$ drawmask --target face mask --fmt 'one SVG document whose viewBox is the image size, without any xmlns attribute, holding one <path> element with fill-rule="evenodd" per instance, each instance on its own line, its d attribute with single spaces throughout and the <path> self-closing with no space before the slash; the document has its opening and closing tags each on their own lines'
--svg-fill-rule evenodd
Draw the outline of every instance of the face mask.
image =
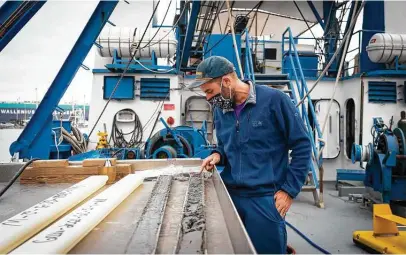
<svg viewBox="0 0 406 255">
<path fill-rule="evenodd" d="M 230 91 L 230 98 L 224 98 L 221 93 L 221 92 L 218 94 L 209 99 L 208 102 L 213 107 L 217 107 L 223 109 L 223 110 L 232 109 L 234 104 L 232 95 L 231 94 L 231 89 L 229 89 Z M 222 83 L 221 81 L 220 90 L 222 90 Z"/>
</svg>

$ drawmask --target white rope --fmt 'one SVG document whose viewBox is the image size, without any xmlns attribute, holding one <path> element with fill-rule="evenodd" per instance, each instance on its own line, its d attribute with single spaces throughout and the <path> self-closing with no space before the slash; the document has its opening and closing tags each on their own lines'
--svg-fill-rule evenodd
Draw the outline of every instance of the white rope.
<svg viewBox="0 0 406 255">
<path fill-rule="evenodd" d="M 230 25 L 234 47 L 237 60 L 239 69 L 240 71 L 241 79 L 244 79 L 244 76 L 242 67 L 239 54 L 238 51 L 235 35 L 234 26 L 232 25 Z M 231 14 L 231 9 L 230 5 L 229 0 L 226 0 L 228 11 L 229 21 L 230 19 L 231 24 L 233 24 L 233 18 Z"/>
<path fill-rule="evenodd" d="M 57 136 L 55 131 L 53 129 L 52 132 L 54 135 L 54 141 L 57 152 L 57 159 L 59 159 L 59 145 L 58 145 L 56 136 Z"/>
</svg>

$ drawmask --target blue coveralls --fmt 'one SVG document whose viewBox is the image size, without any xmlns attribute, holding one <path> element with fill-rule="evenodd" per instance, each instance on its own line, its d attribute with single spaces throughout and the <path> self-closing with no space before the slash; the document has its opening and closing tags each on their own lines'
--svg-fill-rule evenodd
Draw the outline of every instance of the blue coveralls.
<svg viewBox="0 0 406 255">
<path fill-rule="evenodd" d="M 258 253 L 286 254 L 287 238 L 285 222 L 278 212 L 275 206 L 274 195 L 279 189 L 287 192 L 293 199 L 299 193 L 308 173 L 311 160 L 311 144 L 302 119 L 288 96 L 281 91 L 264 86 L 250 84 L 250 93 L 237 120 L 234 110 L 223 110 L 218 108 L 214 109 L 214 117 L 218 146 L 217 150 L 222 156 L 225 167 L 221 175 L 249 235 Z M 289 150 L 291 150 L 291 163 L 289 164 Z"/>
</svg>

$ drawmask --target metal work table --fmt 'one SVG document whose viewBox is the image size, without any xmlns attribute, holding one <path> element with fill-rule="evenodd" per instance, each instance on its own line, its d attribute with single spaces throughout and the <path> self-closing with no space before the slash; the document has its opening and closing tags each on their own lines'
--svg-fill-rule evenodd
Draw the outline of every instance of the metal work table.
<svg viewBox="0 0 406 255">
<path fill-rule="evenodd" d="M 214 172 L 212 176 L 204 180 L 204 199 L 205 233 L 204 246 L 208 254 L 255 253 L 254 249 L 218 173 Z M 136 249 L 128 245 L 133 234 L 136 225 L 141 216 L 157 179 L 148 179 L 139 187 L 69 252 L 72 253 L 138 253 Z M 159 233 L 159 237 L 156 246 L 156 253 L 176 253 L 183 214 L 185 202 L 189 182 L 179 178 L 173 178 Z M 73 184 L 48 184 L 22 185 L 16 182 L 0 200 L 0 222 L 5 220 L 47 198 L 68 187 Z M 149 160 L 133 167 L 138 171 L 140 166 L 145 169 L 151 169 L 162 167 L 162 161 L 155 163 Z M 182 171 L 196 171 L 199 165 L 197 161 L 184 162 L 186 167 L 182 166 Z M 0 182 L 0 188 L 5 186 L 5 182 Z M 95 193 L 92 197 L 106 188 L 107 186 Z M 175 165 L 184 165 L 178 161 Z M 155 171 L 144 171 L 151 173 Z M 141 172 L 136 171 L 136 175 Z"/>
</svg>

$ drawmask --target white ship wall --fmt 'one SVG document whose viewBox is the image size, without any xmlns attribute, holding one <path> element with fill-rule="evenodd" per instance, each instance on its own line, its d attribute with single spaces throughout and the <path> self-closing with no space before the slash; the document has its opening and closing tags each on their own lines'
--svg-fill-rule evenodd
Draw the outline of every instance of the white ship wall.
<svg viewBox="0 0 406 255">
<path fill-rule="evenodd" d="M 355 106 L 355 143 L 359 144 L 359 139 L 360 133 L 362 130 L 362 144 L 366 145 L 372 141 L 372 137 L 370 131 L 373 125 L 372 117 L 382 117 L 385 123 L 389 126 L 389 119 L 393 116 L 394 123 L 393 126 L 395 127 L 400 118 L 400 111 L 406 110 L 405 103 L 403 103 L 403 98 L 402 86 L 398 86 L 398 99 L 402 99 L 402 101 L 395 103 L 368 103 L 368 81 L 396 81 L 398 85 L 403 85 L 405 79 L 389 78 L 361 78 L 354 78 L 341 81 L 336 92 L 335 99 L 338 103 L 340 107 L 340 131 L 334 135 L 339 135 L 340 141 L 340 152 L 337 158 L 331 159 L 324 159 L 323 164 L 325 173 L 324 180 L 336 180 L 336 169 L 361 169 L 358 163 L 352 164 L 351 159 L 351 155 L 347 155 L 346 150 L 346 127 L 349 123 L 346 123 L 346 104 L 348 99 L 353 99 Z M 333 91 L 334 81 L 321 81 L 320 83 L 311 94 L 312 100 L 330 99 Z M 313 86 L 315 81 L 307 81 L 309 89 Z M 363 101 L 361 98 L 361 89 L 362 83 L 364 87 L 363 94 Z M 320 115 L 319 122 L 324 121 L 325 115 Z M 323 138 L 327 135 L 328 129 L 326 129 Z M 361 104 L 363 107 L 363 113 L 361 117 Z M 363 123 L 361 127 L 361 118 Z"/>
<path fill-rule="evenodd" d="M 125 100 L 119 101 L 115 100 L 111 100 L 90 138 L 89 150 L 94 149 L 98 140 L 97 131 L 104 131 L 103 123 L 106 123 L 108 138 L 110 138 L 113 118 L 116 113 L 121 110 L 127 108 L 133 109 L 138 116 L 142 125 L 145 125 L 157 109 L 158 105 L 162 103 L 162 101 L 140 100 L 140 84 L 139 82 L 140 78 L 154 78 L 157 76 L 150 74 L 141 75 L 139 74 L 134 74 L 136 82 L 135 87 L 135 98 L 132 100 Z M 105 75 L 112 76 L 120 76 L 120 74 L 94 74 L 92 90 L 92 97 L 90 105 L 89 131 L 91 129 L 96 121 L 107 101 L 103 99 L 103 78 Z M 161 118 L 162 116 L 165 120 L 169 117 L 173 117 L 175 121 L 174 126 L 177 126 L 181 124 L 181 117 L 180 108 L 181 94 L 178 83 L 178 76 L 174 75 L 159 75 L 159 78 L 170 78 L 170 99 L 164 102 L 166 104 L 175 104 L 175 110 L 169 110 L 165 111 L 162 107 Z M 156 113 L 155 115 L 143 132 L 143 141 L 145 142 L 152 130 L 156 117 Z M 133 124 L 119 123 L 120 127 L 123 127 L 123 131 L 126 132 L 132 130 Z M 158 119 L 157 124 L 152 135 L 164 127 Z"/>
<path fill-rule="evenodd" d="M 405 82 L 405 78 L 364 78 L 364 103 L 363 126 L 364 130 L 363 135 L 363 144 L 365 145 L 372 141 L 372 137 L 370 131 L 373 125 L 372 117 L 382 117 L 385 124 L 389 126 L 389 122 L 391 117 L 393 116 L 393 127 L 396 127 L 398 122 L 400 118 L 400 112 L 406 110 L 406 105 L 403 100 L 404 96 L 402 90 Z M 398 103 L 388 103 L 384 104 L 376 103 L 368 103 L 368 81 L 382 81 L 397 82 L 397 95 Z"/>
</svg>

